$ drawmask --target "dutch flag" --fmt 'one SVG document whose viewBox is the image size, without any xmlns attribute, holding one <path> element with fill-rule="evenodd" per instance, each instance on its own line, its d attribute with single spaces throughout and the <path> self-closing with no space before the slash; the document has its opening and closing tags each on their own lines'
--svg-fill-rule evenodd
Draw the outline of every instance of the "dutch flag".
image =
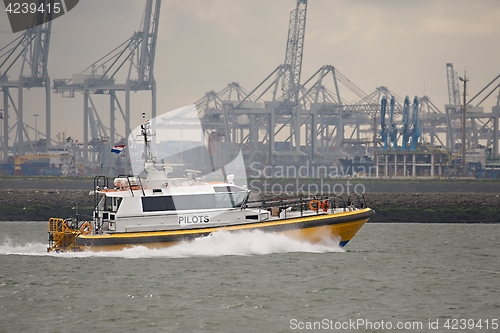
<svg viewBox="0 0 500 333">
<path fill-rule="evenodd" d="M 118 154 L 124 149 L 126 145 L 115 145 L 111 150 L 111 152 Z"/>
</svg>

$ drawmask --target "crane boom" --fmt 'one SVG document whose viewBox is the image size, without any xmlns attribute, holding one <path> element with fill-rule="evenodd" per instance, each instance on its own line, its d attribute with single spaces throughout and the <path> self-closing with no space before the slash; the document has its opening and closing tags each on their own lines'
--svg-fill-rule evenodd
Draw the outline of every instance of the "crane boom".
<svg viewBox="0 0 500 333">
<path fill-rule="evenodd" d="M 138 78 L 139 83 L 153 84 L 154 77 L 153 76 L 154 63 L 158 30 L 161 0 L 156 0 L 156 1 L 153 7 L 153 0 L 147 0 L 144 19 L 142 30 L 142 43 L 139 57 Z"/>
<path fill-rule="evenodd" d="M 454 71 L 452 63 L 448 63 L 446 64 L 447 74 L 448 91 L 449 99 L 449 104 L 452 105 L 460 105 L 460 94 L 458 80 L 458 75 L 456 71 Z"/>
<path fill-rule="evenodd" d="M 286 100 L 294 103 L 298 103 L 298 94 L 300 87 L 300 81 L 304 43 L 306 22 L 307 0 L 297 0 L 296 8 L 290 14 L 290 19 L 286 52 L 285 59 L 285 74 L 282 89 L 285 102 Z"/>
</svg>

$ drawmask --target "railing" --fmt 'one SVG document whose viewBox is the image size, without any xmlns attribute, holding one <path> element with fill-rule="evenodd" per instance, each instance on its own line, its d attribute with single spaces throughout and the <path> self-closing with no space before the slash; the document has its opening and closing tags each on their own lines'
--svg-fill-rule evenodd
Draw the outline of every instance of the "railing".
<svg viewBox="0 0 500 333">
<path fill-rule="evenodd" d="M 61 218 L 50 218 L 48 224 L 48 239 L 49 245 L 46 252 L 50 252 L 54 251 L 56 252 L 63 251 L 77 251 L 81 250 L 76 246 L 76 236 L 80 234 L 78 226 L 78 221 L 67 221 Z"/>
<path fill-rule="evenodd" d="M 277 198 L 253 201 L 246 202 L 245 208 L 255 209 L 259 209 L 259 220 L 261 220 L 261 213 L 266 211 L 270 213 L 271 216 L 279 216 L 285 218 L 287 217 L 287 212 L 296 212 L 300 211 L 300 217 L 303 217 L 306 212 L 309 217 L 313 211 L 316 215 L 325 214 L 332 214 L 339 213 L 339 209 L 343 212 L 366 208 L 367 207 L 364 195 L 353 192 L 348 195 L 336 195 L 314 196 L 310 198 Z M 284 212 L 283 216 L 280 215 Z"/>
</svg>

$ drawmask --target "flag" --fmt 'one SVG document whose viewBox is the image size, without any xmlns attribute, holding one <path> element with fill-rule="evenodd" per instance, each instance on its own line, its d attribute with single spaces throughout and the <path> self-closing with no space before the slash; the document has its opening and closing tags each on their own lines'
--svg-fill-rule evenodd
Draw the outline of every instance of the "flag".
<svg viewBox="0 0 500 333">
<path fill-rule="evenodd" d="M 111 150 L 111 152 L 118 154 L 124 149 L 126 145 L 115 145 Z"/>
</svg>

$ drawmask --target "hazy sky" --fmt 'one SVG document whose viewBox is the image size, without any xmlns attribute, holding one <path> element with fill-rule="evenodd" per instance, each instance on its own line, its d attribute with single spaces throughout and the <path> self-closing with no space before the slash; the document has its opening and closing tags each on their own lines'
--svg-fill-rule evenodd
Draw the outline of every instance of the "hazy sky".
<svg viewBox="0 0 500 333">
<path fill-rule="evenodd" d="M 414 1 L 392 0 L 309 0 L 302 74 L 302 82 L 323 65 L 332 65 L 366 93 L 370 93 L 380 86 L 386 86 L 400 96 L 426 95 L 442 110 L 448 100 L 446 74 L 446 63 L 450 61 L 461 75 L 467 70 L 471 97 L 500 73 L 500 45 L 498 41 L 500 30 L 500 0 L 426 0 Z M 155 69 L 158 92 L 158 114 L 193 103 L 210 90 L 220 91 L 230 82 L 239 82 L 246 90 L 251 90 L 284 61 L 289 14 L 295 7 L 296 0 L 163 0 L 162 4 Z M 53 22 L 49 67 L 50 79 L 67 78 L 79 72 L 127 39 L 139 28 L 145 1 L 119 0 L 81 0 L 75 9 Z M 78 94 L 72 99 L 62 98 L 59 94 L 52 97 L 53 112 L 52 133 L 66 131 L 66 135 L 82 140 L 83 98 Z M 34 114 L 43 115 L 43 90 L 32 89 L 25 93 L 25 122 L 34 127 Z M 147 92 L 132 94 L 132 127 L 139 123 L 141 111 L 149 111 L 150 100 Z M 0 48 L 15 38 L 10 29 L 4 8 L 0 3 Z M 107 99 L 95 96 L 96 107 L 107 120 Z M 38 128 L 44 128 L 44 116 L 39 116 Z M 491 98 L 484 105 L 489 110 L 495 101 Z"/>
</svg>

